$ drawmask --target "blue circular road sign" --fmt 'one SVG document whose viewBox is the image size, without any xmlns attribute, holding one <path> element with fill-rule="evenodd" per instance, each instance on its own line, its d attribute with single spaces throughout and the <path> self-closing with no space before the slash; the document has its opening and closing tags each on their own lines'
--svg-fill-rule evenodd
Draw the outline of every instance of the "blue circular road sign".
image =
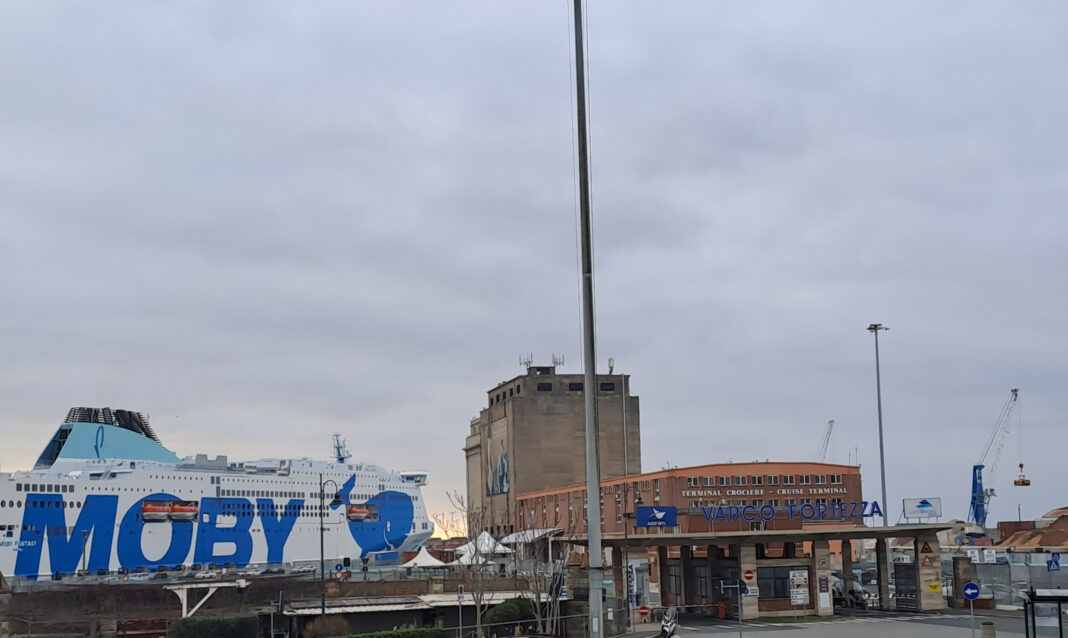
<svg viewBox="0 0 1068 638">
<path fill-rule="evenodd" d="M 965 599 L 974 600 L 979 597 L 980 589 L 979 585 L 973 582 L 967 582 L 962 588 L 962 593 Z"/>
</svg>

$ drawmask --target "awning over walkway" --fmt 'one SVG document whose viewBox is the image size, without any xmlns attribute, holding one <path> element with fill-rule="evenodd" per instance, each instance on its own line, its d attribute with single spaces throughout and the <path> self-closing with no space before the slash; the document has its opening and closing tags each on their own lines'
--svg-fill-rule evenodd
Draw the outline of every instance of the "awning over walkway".
<svg viewBox="0 0 1068 638">
<path fill-rule="evenodd" d="M 813 527 L 802 529 L 714 532 L 658 533 L 656 528 L 647 528 L 647 533 L 630 534 L 625 537 L 621 534 L 602 535 L 602 546 L 639 547 L 731 544 L 748 545 L 758 543 L 797 542 L 823 540 L 844 540 L 913 537 L 935 533 L 952 528 L 947 524 L 925 524 L 921 525 L 903 525 L 884 527 L 829 527 L 825 528 Z M 587 544 L 586 536 L 577 536 L 568 540 L 577 544 Z"/>
</svg>

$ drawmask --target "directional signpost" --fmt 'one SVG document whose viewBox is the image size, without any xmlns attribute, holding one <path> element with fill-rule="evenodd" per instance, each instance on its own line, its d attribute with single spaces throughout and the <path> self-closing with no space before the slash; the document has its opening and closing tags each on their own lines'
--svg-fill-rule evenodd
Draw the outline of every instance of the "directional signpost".
<svg viewBox="0 0 1068 638">
<path fill-rule="evenodd" d="M 969 601 L 971 625 L 971 632 L 972 638 L 975 638 L 974 611 L 974 600 L 979 598 L 980 588 L 975 582 L 967 582 L 962 589 L 962 595 Z"/>
</svg>

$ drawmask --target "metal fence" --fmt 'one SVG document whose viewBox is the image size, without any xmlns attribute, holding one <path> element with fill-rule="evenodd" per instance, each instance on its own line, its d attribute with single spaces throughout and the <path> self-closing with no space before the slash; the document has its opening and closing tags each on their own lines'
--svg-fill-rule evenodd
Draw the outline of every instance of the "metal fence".
<svg viewBox="0 0 1068 638">
<path fill-rule="evenodd" d="M 1057 569 L 1051 570 L 1049 563 L 1051 553 L 1016 553 L 997 556 L 998 560 L 1004 562 L 975 564 L 976 578 L 981 590 L 979 598 L 992 598 L 997 606 L 1023 608 L 1022 592 L 1032 589 L 1045 589 L 1068 588 L 1068 571 Z"/>
</svg>

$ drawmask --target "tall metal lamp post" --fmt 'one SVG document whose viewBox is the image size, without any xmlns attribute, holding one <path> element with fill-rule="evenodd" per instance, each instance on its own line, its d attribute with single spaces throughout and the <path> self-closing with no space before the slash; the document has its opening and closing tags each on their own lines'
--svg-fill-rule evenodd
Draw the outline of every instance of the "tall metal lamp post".
<svg viewBox="0 0 1068 638">
<path fill-rule="evenodd" d="M 321 472 L 319 478 L 320 492 L 319 490 L 320 545 L 320 557 L 321 603 L 321 617 L 325 620 L 326 610 L 326 588 L 325 567 L 324 544 L 325 516 L 325 490 L 326 484 L 332 485 L 334 490 L 334 495 L 330 505 L 335 507 L 341 504 L 338 485 L 335 481 L 328 479 L 324 480 Z"/>
<path fill-rule="evenodd" d="M 887 500 L 884 443 L 882 411 L 881 402 L 881 384 L 879 354 L 879 344 L 878 335 L 880 331 L 890 330 L 880 323 L 873 323 L 868 326 L 868 331 L 872 332 L 874 336 L 877 391 L 877 405 L 880 461 L 881 483 L 881 491 L 883 512 L 884 526 L 888 525 L 887 513 L 890 508 Z"/>
</svg>

